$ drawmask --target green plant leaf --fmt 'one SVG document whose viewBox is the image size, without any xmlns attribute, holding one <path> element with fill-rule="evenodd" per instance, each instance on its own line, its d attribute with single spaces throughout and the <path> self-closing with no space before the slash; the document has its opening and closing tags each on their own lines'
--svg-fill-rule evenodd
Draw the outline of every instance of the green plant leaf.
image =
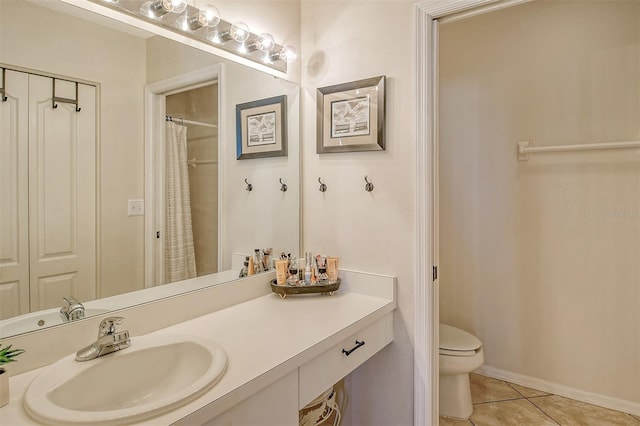
<svg viewBox="0 0 640 426">
<path fill-rule="evenodd" d="M 11 349 L 12 345 L 8 345 L 0 350 L 0 365 L 6 364 L 10 362 L 16 361 L 15 357 L 25 352 L 25 350 L 21 349 Z"/>
</svg>

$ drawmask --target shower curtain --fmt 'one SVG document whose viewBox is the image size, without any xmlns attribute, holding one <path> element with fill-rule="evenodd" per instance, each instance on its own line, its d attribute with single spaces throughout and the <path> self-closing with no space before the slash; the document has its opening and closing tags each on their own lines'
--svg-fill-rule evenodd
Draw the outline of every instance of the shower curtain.
<svg viewBox="0 0 640 426">
<path fill-rule="evenodd" d="M 173 122 L 166 122 L 166 218 L 165 241 L 165 282 L 168 283 L 186 279 L 196 277 L 195 253 L 193 239 L 187 155 L 187 127 Z"/>
</svg>

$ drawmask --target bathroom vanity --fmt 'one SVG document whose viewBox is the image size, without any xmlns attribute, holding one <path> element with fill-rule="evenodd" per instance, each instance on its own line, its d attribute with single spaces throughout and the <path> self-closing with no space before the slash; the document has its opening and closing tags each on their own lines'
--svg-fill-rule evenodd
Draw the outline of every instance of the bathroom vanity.
<svg viewBox="0 0 640 426">
<path fill-rule="evenodd" d="M 332 296 L 312 295 L 282 299 L 270 291 L 269 282 L 272 274 L 267 273 L 245 280 L 214 287 L 118 312 L 126 321 L 120 328 L 130 330 L 133 347 L 137 336 L 150 333 L 160 340 L 166 335 L 190 335 L 212 339 L 226 351 L 228 361 L 227 370 L 219 381 L 202 395 L 175 409 L 134 424 L 185 424 L 232 425 L 236 424 L 297 425 L 299 410 L 390 343 L 393 339 L 393 311 L 396 305 L 394 277 L 341 270 L 342 288 Z M 23 409 L 23 397 L 30 383 L 47 365 L 11 377 L 11 403 L 0 410 L 0 423 L 5 424 L 37 424 Z M 46 331 L 53 342 L 65 335 L 76 347 L 67 347 L 67 355 L 94 339 L 97 325 L 104 316 L 83 320 L 75 326 L 77 334 L 68 328 L 61 327 Z M 5 341 L 27 350 L 31 357 L 23 361 L 33 363 L 46 356 L 42 350 L 29 347 L 29 335 Z M 237 304 L 219 307 L 199 316 L 199 311 L 209 302 L 212 307 L 220 292 L 236 294 Z M 170 325 L 165 324 L 169 308 L 180 321 Z M 153 365 L 148 368 L 171 368 L 171 365 Z M 79 341 L 77 336 L 90 336 L 87 341 Z M 161 328 L 152 330 L 157 319 Z M 47 359 L 44 363 L 49 364 L 56 359 Z M 185 316 L 194 315 L 198 316 L 184 320 Z M 64 349 L 52 348 L 54 353 Z"/>
</svg>

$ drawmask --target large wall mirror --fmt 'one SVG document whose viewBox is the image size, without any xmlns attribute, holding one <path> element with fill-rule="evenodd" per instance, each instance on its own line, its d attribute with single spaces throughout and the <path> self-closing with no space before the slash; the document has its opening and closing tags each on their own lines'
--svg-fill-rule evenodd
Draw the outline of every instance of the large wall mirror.
<svg viewBox="0 0 640 426">
<path fill-rule="evenodd" d="M 245 256 L 257 249 L 272 248 L 274 253 L 299 251 L 299 85 L 159 35 L 148 25 L 130 25 L 60 1 L 2 0 L 0 4 L 0 63 L 4 93 L 0 108 L 0 338 L 65 323 L 59 309 L 68 305 L 72 297 L 83 305 L 86 317 L 237 279 Z M 264 158 L 236 159 L 236 105 L 284 96 L 287 155 Z"/>
</svg>

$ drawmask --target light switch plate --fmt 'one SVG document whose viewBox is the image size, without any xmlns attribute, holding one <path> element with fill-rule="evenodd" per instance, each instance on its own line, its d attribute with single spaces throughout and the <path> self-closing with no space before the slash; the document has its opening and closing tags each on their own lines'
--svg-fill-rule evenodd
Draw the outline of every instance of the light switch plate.
<svg viewBox="0 0 640 426">
<path fill-rule="evenodd" d="M 144 214 L 144 199 L 129 199 L 128 202 L 128 216 L 143 216 Z"/>
</svg>

